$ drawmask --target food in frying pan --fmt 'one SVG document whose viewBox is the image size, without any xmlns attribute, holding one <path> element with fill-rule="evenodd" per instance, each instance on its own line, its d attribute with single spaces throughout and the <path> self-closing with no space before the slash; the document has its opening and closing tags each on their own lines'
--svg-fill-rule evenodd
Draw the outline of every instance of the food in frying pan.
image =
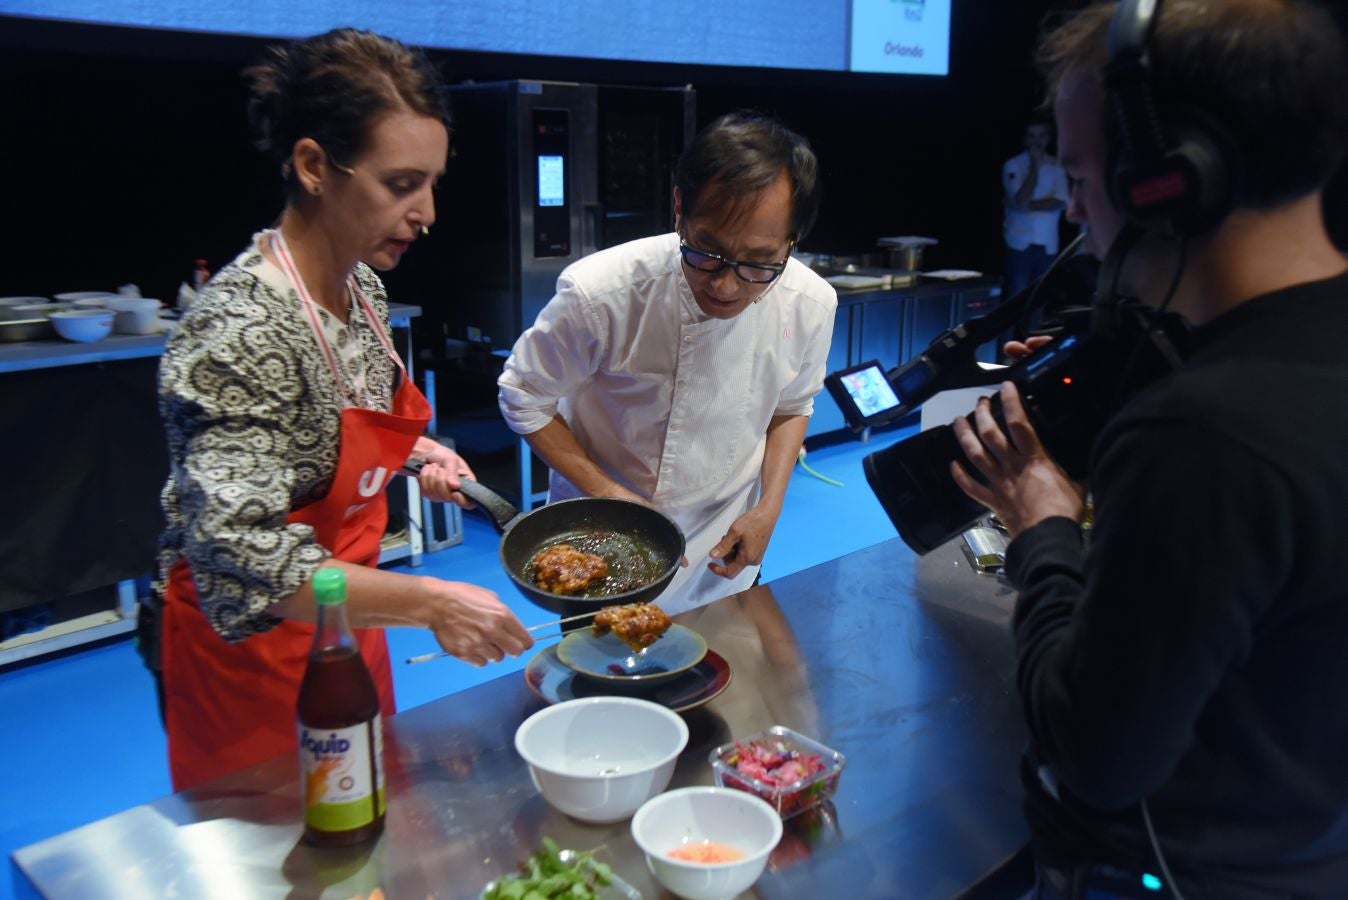
<svg viewBox="0 0 1348 900">
<path fill-rule="evenodd" d="M 671 620 L 660 607 L 649 603 L 602 608 L 596 615 L 592 624 L 594 636 L 602 636 L 610 631 L 635 652 L 639 652 L 659 639 L 670 628 Z"/>
<path fill-rule="evenodd" d="M 559 544 L 540 551 L 533 559 L 534 581 L 541 589 L 558 594 L 573 594 L 581 592 L 608 575 L 608 566 L 604 558 L 598 555 L 577 550 L 569 544 Z"/>
</svg>

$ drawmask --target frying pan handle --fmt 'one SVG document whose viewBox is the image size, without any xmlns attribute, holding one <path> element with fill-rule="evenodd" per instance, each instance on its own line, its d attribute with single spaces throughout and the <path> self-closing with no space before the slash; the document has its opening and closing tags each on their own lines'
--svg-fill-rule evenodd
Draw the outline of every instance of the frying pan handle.
<svg viewBox="0 0 1348 900">
<path fill-rule="evenodd" d="M 504 534 L 507 527 L 520 513 L 510 502 L 484 485 L 470 478 L 460 478 L 460 492 L 486 510 L 500 533 Z"/>
</svg>

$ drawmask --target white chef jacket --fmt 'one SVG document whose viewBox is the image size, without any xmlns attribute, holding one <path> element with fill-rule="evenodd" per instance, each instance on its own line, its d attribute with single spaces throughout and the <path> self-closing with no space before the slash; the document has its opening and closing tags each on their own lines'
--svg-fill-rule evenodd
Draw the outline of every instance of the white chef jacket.
<svg viewBox="0 0 1348 900">
<path fill-rule="evenodd" d="M 516 343 L 498 382 L 500 408 L 511 429 L 523 435 L 542 429 L 560 412 L 583 449 L 611 477 L 671 517 L 685 533 L 689 566 L 680 570 L 658 602 L 671 615 L 748 588 L 757 576 L 758 566 L 747 567 L 730 581 L 707 570 L 709 552 L 739 516 L 756 504 L 768 425 L 774 415 L 810 415 L 823 379 L 837 301 L 834 289 L 795 258 L 759 301 L 728 321 L 707 316 L 698 307 L 682 270 L 677 234 L 665 234 L 603 250 L 569 266 L 558 279 L 556 294 Z M 581 491 L 555 471 L 550 476 L 550 501 L 582 496 Z"/>
<path fill-rule="evenodd" d="M 1059 248 L 1058 225 L 1062 210 L 1029 210 L 1015 207 L 1016 195 L 1029 174 L 1030 160 L 1028 152 L 1022 152 L 1009 160 L 1003 165 L 1002 177 L 1007 206 L 1004 223 L 1004 237 L 1006 245 L 1013 250 L 1022 251 L 1034 244 L 1042 244 L 1049 255 L 1057 254 Z M 1065 171 L 1054 157 L 1045 156 L 1039 165 L 1035 189 L 1030 199 L 1058 198 L 1065 206 L 1070 200 L 1070 190 Z"/>
</svg>

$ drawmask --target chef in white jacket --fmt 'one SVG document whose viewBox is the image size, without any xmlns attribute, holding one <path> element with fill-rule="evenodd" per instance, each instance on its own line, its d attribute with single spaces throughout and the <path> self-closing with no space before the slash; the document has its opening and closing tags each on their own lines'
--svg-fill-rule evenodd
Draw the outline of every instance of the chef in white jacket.
<svg viewBox="0 0 1348 900">
<path fill-rule="evenodd" d="M 814 222 L 819 200 L 816 160 L 807 142 L 771 118 L 744 112 L 725 115 L 699 133 L 679 161 L 674 188 L 675 232 L 606 249 L 570 265 L 558 279 L 556 294 L 517 342 L 498 382 L 500 407 L 507 421 L 551 468 L 550 501 L 583 496 L 619 497 L 650 503 L 678 522 L 687 539 L 688 567 L 681 570 L 658 602 L 671 615 L 747 588 L 756 580 L 824 375 L 837 299 L 833 288 L 789 254 Z"/>
</svg>

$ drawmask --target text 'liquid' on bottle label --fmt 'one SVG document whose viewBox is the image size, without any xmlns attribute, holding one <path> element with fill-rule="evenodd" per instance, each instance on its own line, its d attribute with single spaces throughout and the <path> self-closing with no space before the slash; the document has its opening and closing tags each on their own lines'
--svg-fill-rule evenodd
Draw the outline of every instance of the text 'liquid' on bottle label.
<svg viewBox="0 0 1348 900">
<path fill-rule="evenodd" d="M 306 825 L 325 831 L 346 831 L 370 824 L 385 807 L 382 718 L 376 715 L 371 721 L 347 728 L 319 729 L 300 727 L 299 739 L 304 793 Z M 373 737 L 374 761 L 371 765 L 371 737 Z"/>
</svg>

